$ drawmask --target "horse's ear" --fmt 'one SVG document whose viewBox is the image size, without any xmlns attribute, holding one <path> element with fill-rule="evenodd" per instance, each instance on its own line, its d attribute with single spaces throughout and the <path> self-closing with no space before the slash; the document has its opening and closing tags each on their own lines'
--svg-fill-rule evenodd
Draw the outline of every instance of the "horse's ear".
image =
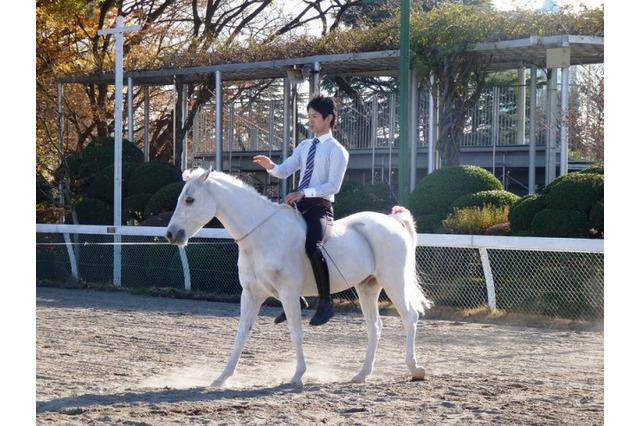
<svg viewBox="0 0 640 426">
<path fill-rule="evenodd" d="M 182 174 L 182 179 L 185 183 L 186 182 L 190 179 L 191 171 L 192 170 L 184 170 Z"/>
<path fill-rule="evenodd" d="M 200 178 L 202 182 L 205 182 L 208 178 L 212 170 L 212 169 L 211 165 L 206 171 L 206 172 L 202 174 Z"/>
</svg>

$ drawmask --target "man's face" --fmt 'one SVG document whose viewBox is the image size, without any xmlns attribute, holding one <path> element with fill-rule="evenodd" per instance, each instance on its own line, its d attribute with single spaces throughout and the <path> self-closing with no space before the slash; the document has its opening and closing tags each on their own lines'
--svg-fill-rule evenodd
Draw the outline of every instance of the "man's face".
<svg viewBox="0 0 640 426">
<path fill-rule="evenodd" d="M 310 130 L 318 135 L 322 135 L 328 132 L 330 129 L 331 120 L 333 119 L 333 115 L 329 114 L 326 118 L 323 118 L 321 113 L 311 108 L 308 109 L 309 119 L 309 126 Z"/>
</svg>

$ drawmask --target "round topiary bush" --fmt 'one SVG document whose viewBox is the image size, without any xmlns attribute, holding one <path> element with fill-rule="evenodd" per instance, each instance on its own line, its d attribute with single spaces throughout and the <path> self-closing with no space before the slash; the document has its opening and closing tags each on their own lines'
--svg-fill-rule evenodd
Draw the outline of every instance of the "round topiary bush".
<svg viewBox="0 0 640 426">
<path fill-rule="evenodd" d="M 361 193 L 363 185 L 358 182 L 349 180 L 345 180 L 342 184 L 340 191 L 336 196 L 336 199 L 334 205 L 334 218 L 339 219 L 359 211 L 360 199 L 359 194 Z"/>
<path fill-rule="evenodd" d="M 545 206 L 543 198 L 538 194 L 530 194 L 521 198 L 515 203 L 511 207 L 509 214 L 509 220 L 511 231 L 516 234 L 531 234 L 531 223 L 534 216 L 544 209 Z"/>
<path fill-rule="evenodd" d="M 100 199 L 111 204 L 114 202 L 114 186 L 113 182 L 114 178 L 114 165 L 112 164 L 107 166 L 98 172 L 86 191 L 87 197 Z M 129 177 L 131 173 L 139 164 L 137 163 L 127 161 L 122 163 L 122 172 L 121 179 L 122 197 L 125 198 L 128 194 L 126 190 Z"/>
<path fill-rule="evenodd" d="M 443 218 L 439 215 L 435 214 L 428 215 L 424 215 L 420 216 L 414 218 L 416 226 L 416 231 L 419 233 L 442 233 L 444 230 L 442 222 L 443 222 Z"/>
<path fill-rule="evenodd" d="M 113 206 L 99 199 L 85 198 L 74 205 L 78 221 L 81 224 L 105 225 L 109 225 L 113 224 L 114 213 Z M 71 223 L 71 217 L 68 218 L 68 223 Z"/>
<path fill-rule="evenodd" d="M 114 163 L 114 138 L 110 137 L 98 138 L 92 141 L 81 150 L 74 153 L 64 159 L 69 169 L 73 183 L 82 188 L 86 188 L 93 180 L 97 172 Z M 122 162 L 142 163 L 144 156 L 143 152 L 133 143 L 123 138 L 122 143 Z"/>
<path fill-rule="evenodd" d="M 550 208 L 559 210 L 564 209 L 574 210 L 589 213 L 591 206 L 604 197 L 604 175 L 589 173 L 570 173 L 555 180 L 549 190 L 543 193 L 545 200 L 545 204 Z"/>
<path fill-rule="evenodd" d="M 139 222 L 143 220 L 143 214 L 149 202 L 153 195 L 149 193 L 141 193 L 128 196 L 127 198 L 123 199 L 122 203 L 123 219 L 128 220 L 132 219 Z"/>
<path fill-rule="evenodd" d="M 393 206 L 397 203 L 389 185 L 385 183 L 379 183 L 377 184 L 367 185 L 363 187 L 364 193 L 364 197 L 362 201 L 362 207 L 361 211 L 371 211 L 385 213 L 390 212 Z"/>
<path fill-rule="evenodd" d="M 589 221 L 590 227 L 594 230 L 595 236 L 604 237 L 604 200 L 601 200 L 593 205 L 590 211 L 589 216 Z"/>
<path fill-rule="evenodd" d="M 584 238 L 589 237 L 589 219 L 586 213 L 574 210 L 564 210 L 545 208 L 533 217 L 531 228 L 534 236 L 541 237 L 576 238 Z"/>
<path fill-rule="evenodd" d="M 143 213 L 143 218 L 147 219 L 160 213 L 174 211 L 180 194 L 185 183 L 181 181 L 177 182 L 174 182 L 164 186 L 154 193 L 147 205 Z"/>
<path fill-rule="evenodd" d="M 498 179 L 485 169 L 476 166 L 462 165 L 446 167 L 435 171 L 422 179 L 408 198 L 408 206 L 415 217 L 426 215 L 435 214 L 441 217 L 446 217 L 454 201 L 464 195 L 476 193 L 481 191 L 502 190 L 503 186 Z"/>
<path fill-rule="evenodd" d="M 505 190 L 489 190 L 465 195 L 455 200 L 451 207 L 451 211 L 458 209 L 475 207 L 482 208 L 491 205 L 497 208 L 500 207 L 511 207 L 521 198 L 517 195 Z"/>
<path fill-rule="evenodd" d="M 155 161 L 140 164 L 131 172 L 127 186 L 128 194 L 131 195 L 143 193 L 154 193 L 168 184 L 181 181 L 181 171 L 172 164 L 164 162 Z"/>
<path fill-rule="evenodd" d="M 586 173 L 591 173 L 604 175 L 604 165 L 592 165 L 578 172 L 583 174 Z"/>
<path fill-rule="evenodd" d="M 345 181 L 339 193 L 336 197 L 336 201 L 334 205 L 334 215 L 336 219 L 342 218 L 354 213 L 362 211 L 389 212 L 396 203 L 394 197 L 390 188 L 387 184 L 381 183 L 369 185 L 363 185 L 354 181 Z"/>
</svg>

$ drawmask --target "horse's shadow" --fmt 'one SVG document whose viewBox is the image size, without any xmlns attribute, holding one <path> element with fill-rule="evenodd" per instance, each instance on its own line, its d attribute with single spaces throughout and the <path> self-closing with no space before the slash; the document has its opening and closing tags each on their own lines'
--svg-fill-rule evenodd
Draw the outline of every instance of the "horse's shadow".
<svg viewBox="0 0 640 426">
<path fill-rule="evenodd" d="M 302 392 L 303 387 L 286 384 L 274 386 L 252 389 L 215 388 L 201 387 L 196 387 L 185 389 L 166 389 L 151 390 L 144 392 L 128 392 L 113 394 L 87 394 L 36 402 L 36 414 L 65 411 L 93 406 L 105 406 L 121 404 L 147 403 L 152 404 L 186 402 L 209 402 L 236 398 L 249 399 L 263 397 L 267 395 L 283 395 Z"/>
</svg>

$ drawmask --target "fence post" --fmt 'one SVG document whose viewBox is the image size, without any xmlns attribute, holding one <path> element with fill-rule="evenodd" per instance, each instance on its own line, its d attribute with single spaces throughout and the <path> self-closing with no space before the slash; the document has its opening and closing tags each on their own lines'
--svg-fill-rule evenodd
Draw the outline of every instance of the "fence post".
<svg viewBox="0 0 640 426">
<path fill-rule="evenodd" d="M 121 235 L 116 233 L 113 237 L 114 241 L 113 256 L 113 284 L 117 287 L 121 287 L 122 264 L 121 247 Z"/>
<path fill-rule="evenodd" d="M 479 249 L 480 255 L 484 273 L 486 283 L 488 304 L 490 311 L 494 311 L 496 308 L 496 303 L 495 290 L 491 267 L 488 255 L 487 249 L 483 247 Z"/>
<path fill-rule="evenodd" d="M 77 280 L 79 277 L 77 263 L 74 250 L 71 242 L 69 234 L 65 233 L 64 238 L 66 244 L 67 251 L 69 258 L 71 271 L 73 278 Z"/>
<path fill-rule="evenodd" d="M 179 245 L 178 249 L 183 269 L 184 283 L 185 290 L 190 291 L 191 289 L 190 275 L 190 271 L 187 257 L 185 248 Z"/>
</svg>

